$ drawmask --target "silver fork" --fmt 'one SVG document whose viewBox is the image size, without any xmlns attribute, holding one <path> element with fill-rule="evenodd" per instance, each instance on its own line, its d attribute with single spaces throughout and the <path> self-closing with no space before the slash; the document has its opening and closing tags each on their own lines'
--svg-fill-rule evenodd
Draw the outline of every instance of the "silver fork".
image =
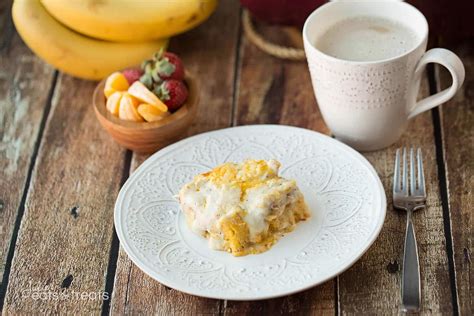
<svg viewBox="0 0 474 316">
<path fill-rule="evenodd" d="M 407 211 L 407 223 L 403 263 L 402 280 L 402 311 L 407 312 L 412 312 L 419 311 L 421 298 L 420 291 L 420 272 L 417 245 L 412 219 L 412 213 L 417 210 L 425 207 L 426 201 L 426 195 L 422 156 L 421 149 L 417 148 L 416 163 L 414 149 L 410 149 L 410 168 L 407 164 L 407 149 L 403 147 L 403 153 L 402 162 L 400 157 L 401 149 L 397 150 L 396 154 L 394 175 L 393 188 L 393 204 L 395 208 Z M 417 177 L 415 173 L 415 164 L 417 167 Z"/>
</svg>

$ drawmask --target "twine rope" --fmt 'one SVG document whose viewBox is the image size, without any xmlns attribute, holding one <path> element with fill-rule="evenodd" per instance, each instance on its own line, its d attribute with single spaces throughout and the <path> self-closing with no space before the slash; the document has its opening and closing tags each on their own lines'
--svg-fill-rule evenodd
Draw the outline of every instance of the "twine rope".
<svg viewBox="0 0 474 316">
<path fill-rule="evenodd" d="M 295 48 L 282 46 L 269 42 L 265 39 L 259 34 L 257 32 L 254 27 L 249 13 L 247 9 L 244 8 L 242 18 L 243 28 L 246 36 L 253 44 L 266 53 L 279 58 L 284 59 L 295 60 L 300 61 L 305 59 L 305 53 L 303 49 L 299 49 Z"/>
</svg>

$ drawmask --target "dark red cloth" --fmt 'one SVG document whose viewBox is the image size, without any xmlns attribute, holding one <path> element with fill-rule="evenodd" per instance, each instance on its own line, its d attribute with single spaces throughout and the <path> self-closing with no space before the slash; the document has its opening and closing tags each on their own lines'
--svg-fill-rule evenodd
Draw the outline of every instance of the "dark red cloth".
<svg viewBox="0 0 474 316">
<path fill-rule="evenodd" d="M 302 27 L 307 17 L 319 6 L 327 2 L 326 0 L 241 0 L 241 4 L 249 10 L 253 16 L 260 20 L 271 24 L 288 25 Z"/>
<path fill-rule="evenodd" d="M 446 42 L 448 43 L 474 37 L 474 0 L 406 0 L 419 9 L 426 17 L 429 23 L 431 39 L 441 39 L 442 44 Z M 321 5 L 328 1 L 323 0 L 240 0 L 242 5 L 249 9 L 253 16 L 262 21 L 272 24 L 289 25 L 302 27 L 307 17 L 313 11 Z"/>
</svg>

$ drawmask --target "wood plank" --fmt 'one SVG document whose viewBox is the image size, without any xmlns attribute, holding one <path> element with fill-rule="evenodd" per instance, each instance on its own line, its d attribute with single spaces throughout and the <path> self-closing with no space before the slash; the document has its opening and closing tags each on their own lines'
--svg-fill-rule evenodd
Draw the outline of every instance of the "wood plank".
<svg viewBox="0 0 474 316">
<path fill-rule="evenodd" d="M 427 208 L 416 212 L 413 217 L 416 233 L 420 260 L 422 289 L 422 314 L 451 314 L 453 310 L 451 296 L 443 221 L 443 215 L 440 197 L 432 116 L 430 112 L 425 112 L 409 123 L 408 129 L 397 143 L 387 149 L 375 152 L 366 153 L 365 157 L 371 162 L 377 171 L 383 183 L 386 193 L 388 205 L 386 219 L 382 230 L 378 238 L 366 254 L 350 269 L 339 277 L 340 309 L 341 314 L 360 314 L 369 311 L 375 315 L 381 315 L 398 314 L 400 305 L 400 280 L 406 222 L 406 213 L 393 210 L 391 192 L 395 152 L 397 148 L 411 145 L 422 148 L 424 158 L 425 174 L 427 186 Z M 429 94 L 428 83 L 425 79 L 421 89 L 420 95 L 425 96 Z"/>
<path fill-rule="evenodd" d="M 26 202 L 25 212 L 20 230 L 14 258 L 3 312 L 12 314 L 23 313 L 61 313 L 82 314 L 99 313 L 102 305 L 102 292 L 105 286 L 105 278 L 113 229 L 113 207 L 119 188 L 124 166 L 124 151 L 103 131 L 96 119 L 91 104 L 92 93 L 96 83 L 77 79 L 60 74 L 53 98 L 51 112 L 46 124 L 45 133 L 39 152 Z"/>
<path fill-rule="evenodd" d="M 306 62 L 285 61 L 268 55 L 258 49 L 243 36 L 242 43 L 241 69 L 237 105 L 238 113 L 235 117 L 237 125 L 270 123 L 299 126 L 315 130 L 329 135 L 329 131 L 324 123 L 316 103 Z M 294 45 L 294 39 L 290 32 L 282 32 L 281 28 L 262 25 L 256 25 L 259 33 L 272 42 L 284 45 Z"/>
<path fill-rule="evenodd" d="M 27 185 L 30 168 L 35 151 L 35 144 L 42 131 L 41 126 L 54 76 L 54 70 L 32 54 L 15 33 L 10 20 L 10 4 L 8 0 L 0 4 L 0 104 L 0 233 L 0 278 L 3 277 L 5 267 L 17 216 L 22 213 L 22 199 Z"/>
<path fill-rule="evenodd" d="M 474 161 L 473 157 L 474 149 L 474 81 L 472 74 L 474 70 L 474 42 L 470 41 L 454 50 L 462 59 L 466 68 L 466 79 L 462 88 L 453 99 L 440 108 L 444 155 L 449 198 L 449 209 L 454 252 L 454 259 L 459 309 L 460 315 L 474 315 L 474 270 L 471 259 L 474 248 L 474 217 L 473 213 L 474 197 Z M 440 88 L 445 88 L 451 84 L 451 77 L 445 69 L 441 69 L 440 76 Z"/>
<path fill-rule="evenodd" d="M 13 25 L 13 22 L 11 16 L 11 9 L 13 0 L 8 0 L 0 2 L 0 50 L 7 50 L 11 46 L 12 40 L 12 36 L 15 32 Z"/>
<path fill-rule="evenodd" d="M 297 294 L 287 296 L 273 299 L 249 302 L 233 301 L 226 301 L 224 305 L 224 315 L 233 315 L 237 316 L 244 315 L 326 315 L 335 315 L 335 278 L 323 284 Z"/>
<path fill-rule="evenodd" d="M 237 105 L 235 120 L 236 125 L 269 123 L 299 126 L 315 130 L 328 134 L 329 131 L 322 120 L 314 95 L 306 62 L 300 62 L 284 61 L 270 56 L 262 52 L 242 36 L 241 64 Z M 336 309 L 335 302 L 335 278 L 322 285 L 300 293 L 285 297 L 262 301 L 244 302 L 228 301 L 224 306 L 224 315 L 284 315 L 288 314 L 315 315 L 334 315 Z M 271 41 L 285 45 L 292 45 L 295 41 L 290 32 L 282 32 L 282 28 L 262 25 L 257 25 L 258 31 Z"/>
<path fill-rule="evenodd" d="M 237 49 L 239 26 L 239 3 L 235 1 L 225 3 L 221 2 L 216 12 L 207 22 L 198 28 L 175 38 L 171 42 L 170 51 L 176 52 L 182 57 L 186 68 L 196 75 L 200 83 L 201 102 L 197 117 L 187 134 L 182 137 L 210 130 L 227 127 L 230 125 L 234 89 L 235 61 L 237 54 Z M 221 306 L 221 301 L 201 298 L 181 293 L 175 290 L 167 288 L 146 275 L 131 262 L 124 251 L 120 249 L 117 265 L 115 284 L 111 305 L 111 314 L 152 314 L 165 315 L 218 314 Z M 148 156 L 134 154 L 132 161 L 131 172 L 135 170 Z"/>
</svg>

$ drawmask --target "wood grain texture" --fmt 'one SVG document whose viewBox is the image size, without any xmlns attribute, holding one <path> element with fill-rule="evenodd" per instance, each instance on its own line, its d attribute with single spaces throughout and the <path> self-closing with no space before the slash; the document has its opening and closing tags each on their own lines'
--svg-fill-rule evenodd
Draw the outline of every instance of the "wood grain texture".
<svg viewBox="0 0 474 316">
<path fill-rule="evenodd" d="M 231 120 L 234 86 L 234 79 L 240 18 L 239 17 L 239 5 L 237 1 L 220 2 L 218 9 L 210 19 L 198 28 L 175 38 L 171 42 L 170 51 L 177 53 L 181 56 L 187 70 L 194 75 L 199 82 L 200 88 L 200 102 L 196 119 L 186 134 L 182 134 L 181 138 L 202 132 L 230 126 Z M 207 315 L 219 314 L 222 302 L 218 300 L 207 299 L 188 295 L 166 287 L 146 275 L 129 260 L 121 247 L 118 258 L 116 276 L 111 308 L 111 314 L 142 314 L 173 315 Z M 149 156 L 133 154 L 131 173 Z"/>
<path fill-rule="evenodd" d="M 351 268 L 339 277 L 339 290 L 340 310 L 341 314 L 354 315 L 365 313 L 376 315 L 394 315 L 399 313 L 400 301 L 400 281 L 406 223 L 406 212 L 393 210 L 391 193 L 395 152 L 397 148 L 404 146 L 413 146 L 422 148 L 423 154 L 427 187 L 427 208 L 416 212 L 413 217 L 419 253 L 422 291 L 422 305 L 421 314 L 452 314 L 451 295 L 443 220 L 443 215 L 440 198 L 432 117 L 430 112 L 425 112 L 409 122 L 408 129 L 397 143 L 389 148 L 374 152 L 366 153 L 365 157 L 372 163 L 380 177 L 386 192 L 388 208 L 384 225 L 378 238 L 365 255 Z M 421 97 L 429 95 L 428 82 L 424 80 L 420 93 Z"/>
<path fill-rule="evenodd" d="M 286 61 L 272 57 L 261 51 L 243 37 L 242 39 L 240 76 L 238 88 L 237 107 L 237 113 L 235 120 L 236 125 L 255 124 L 283 124 L 304 127 L 328 134 L 329 132 L 323 121 L 316 103 L 306 62 L 298 62 Z M 294 38 L 289 31 L 283 31 L 277 27 L 267 26 L 256 24 L 259 33 L 272 42 L 292 46 L 296 45 Z"/>
<path fill-rule="evenodd" d="M 102 292 L 105 286 L 105 278 L 113 229 L 113 207 L 123 172 L 124 150 L 114 143 L 99 125 L 94 116 L 92 104 L 92 93 L 96 83 L 80 80 L 64 75 L 60 75 L 54 93 L 51 110 L 46 126 L 29 190 L 14 257 L 3 312 L 9 314 L 26 313 L 99 314 L 102 304 Z"/>
<path fill-rule="evenodd" d="M 0 50 L 0 198 L 0 279 L 3 275 L 4 269 L 16 218 L 21 207 L 21 202 L 27 182 L 30 165 L 35 149 L 35 144 L 41 131 L 41 125 L 47 104 L 49 92 L 54 79 L 54 70 L 37 58 L 29 51 L 16 34 L 9 38 L 4 38 L 10 35 L 9 24 L 5 17 L 9 8 L 8 2 L 2 4 L 0 15 L 0 35 L 2 46 Z"/>
<path fill-rule="evenodd" d="M 466 79 L 463 86 L 454 98 L 440 108 L 443 139 L 443 146 L 449 198 L 449 207 L 454 253 L 454 258 L 459 310 L 461 315 L 474 315 L 474 268 L 472 264 L 472 253 L 474 249 L 474 217 L 473 213 L 474 201 L 474 101 L 474 79 L 472 75 L 474 71 L 474 41 L 470 41 L 454 50 L 461 58 L 466 68 Z M 442 90 L 451 84 L 451 77 L 445 69 L 441 69 L 439 79 Z"/>
<path fill-rule="evenodd" d="M 249 302 L 231 301 L 226 301 L 223 307 L 223 311 L 224 315 L 233 315 L 237 316 L 244 315 L 302 315 L 324 315 L 331 316 L 335 315 L 335 292 L 334 288 L 335 278 L 321 285 L 312 288 L 303 292 L 279 298 L 266 300 Z"/>
<path fill-rule="evenodd" d="M 11 15 L 11 9 L 13 0 L 5 0 L 0 3 L 0 50 L 7 50 L 11 46 L 12 40 L 12 36 L 15 32 Z"/>
<path fill-rule="evenodd" d="M 243 36 L 241 51 L 241 63 L 237 104 L 235 119 L 235 125 L 254 124 L 266 124 L 270 123 L 292 125 L 312 129 L 327 134 L 329 131 L 322 120 L 321 115 L 317 107 L 306 62 L 292 62 L 274 58 L 264 53 L 254 46 Z M 335 278 L 319 286 L 303 292 L 289 296 L 268 300 L 248 302 L 227 301 L 223 309 L 224 315 L 335 315 Z M 261 25 L 257 25 L 259 33 L 273 42 L 285 45 L 294 45 L 295 41 L 292 32 L 284 31 L 281 28 Z"/>
</svg>

